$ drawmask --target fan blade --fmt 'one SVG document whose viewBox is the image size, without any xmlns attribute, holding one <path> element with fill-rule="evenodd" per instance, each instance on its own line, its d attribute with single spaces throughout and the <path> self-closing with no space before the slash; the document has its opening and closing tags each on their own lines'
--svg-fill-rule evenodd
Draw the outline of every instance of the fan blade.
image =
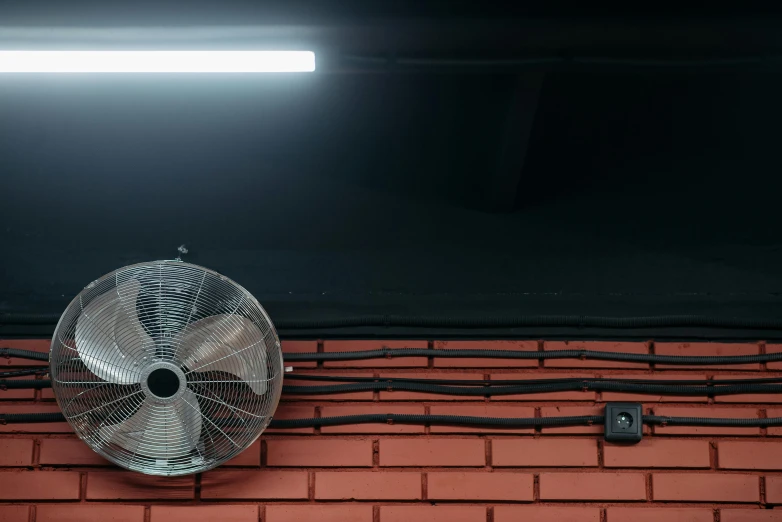
<svg viewBox="0 0 782 522">
<path fill-rule="evenodd" d="M 141 284 L 135 279 L 120 284 L 113 290 L 99 296 L 86 306 L 77 320 L 75 336 L 76 348 L 82 361 L 89 370 L 102 379 L 112 383 L 123 384 L 139 383 L 140 378 L 140 370 L 145 357 L 153 357 L 155 353 L 154 341 L 145 331 L 138 318 L 136 310 L 136 302 Z"/>
<path fill-rule="evenodd" d="M 266 347 L 262 332 L 250 319 L 235 315 L 222 314 L 205 318 L 190 324 L 181 332 L 177 352 L 177 361 L 191 371 L 206 372 L 225 372 L 236 376 L 247 383 L 255 394 L 262 395 L 267 391 L 268 371 L 266 361 Z"/>
<path fill-rule="evenodd" d="M 188 455 L 198 443 L 201 435 L 202 423 L 201 411 L 196 395 L 188 389 L 179 399 L 167 404 L 157 404 L 148 400 L 131 416 L 119 423 L 100 427 L 100 439 L 115 444 L 136 455 L 157 459 L 170 459 Z"/>
</svg>

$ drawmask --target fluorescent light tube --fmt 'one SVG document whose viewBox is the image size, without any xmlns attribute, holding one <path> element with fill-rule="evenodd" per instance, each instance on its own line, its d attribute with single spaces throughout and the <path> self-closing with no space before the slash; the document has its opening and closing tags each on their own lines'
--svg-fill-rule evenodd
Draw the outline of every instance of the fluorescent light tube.
<svg viewBox="0 0 782 522">
<path fill-rule="evenodd" d="M 0 73 L 260 73 L 283 72 L 311 72 L 315 70 L 315 54 L 310 51 L 34 51 L 0 50 Z"/>
</svg>

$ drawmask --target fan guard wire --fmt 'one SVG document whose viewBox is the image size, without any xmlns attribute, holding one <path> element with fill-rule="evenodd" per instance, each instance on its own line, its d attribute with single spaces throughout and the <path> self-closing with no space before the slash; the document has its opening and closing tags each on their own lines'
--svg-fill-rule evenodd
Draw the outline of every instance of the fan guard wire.
<svg viewBox="0 0 782 522">
<path fill-rule="evenodd" d="M 103 457 L 127 469 L 158 475 L 182 475 L 211 469 L 239 454 L 258 438 L 270 422 L 282 389 L 283 366 L 279 339 L 268 315 L 250 293 L 230 279 L 206 268 L 179 261 L 160 261 L 127 266 L 106 275 L 87 286 L 66 308 L 54 333 L 50 356 L 51 385 L 63 414 L 79 437 Z"/>
</svg>

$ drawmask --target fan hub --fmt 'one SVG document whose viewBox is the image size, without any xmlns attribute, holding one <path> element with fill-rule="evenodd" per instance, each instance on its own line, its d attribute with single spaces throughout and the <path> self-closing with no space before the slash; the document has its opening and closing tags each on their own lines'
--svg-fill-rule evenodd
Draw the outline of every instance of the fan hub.
<svg viewBox="0 0 782 522">
<path fill-rule="evenodd" d="M 147 379 L 147 385 L 149 389 L 156 397 L 163 398 L 168 398 L 175 394 L 179 387 L 179 379 L 175 372 L 166 368 L 158 368 L 151 373 Z"/>
<path fill-rule="evenodd" d="M 186 389 L 186 378 L 182 370 L 176 365 L 170 362 L 158 361 L 145 368 L 141 373 L 141 378 L 140 383 L 145 394 L 149 399 L 159 403 L 164 403 L 173 401 L 182 396 Z"/>
</svg>

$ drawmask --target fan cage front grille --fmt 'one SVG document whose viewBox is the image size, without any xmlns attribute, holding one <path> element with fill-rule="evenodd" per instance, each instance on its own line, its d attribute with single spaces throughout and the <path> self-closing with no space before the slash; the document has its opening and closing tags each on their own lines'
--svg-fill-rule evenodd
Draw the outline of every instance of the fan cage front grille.
<svg viewBox="0 0 782 522">
<path fill-rule="evenodd" d="M 118 466 L 148 474 L 172 476 L 206 471 L 230 460 L 249 447 L 267 427 L 279 401 L 282 386 L 283 364 L 279 339 L 268 315 L 251 294 L 227 277 L 202 267 L 178 261 L 160 261 L 123 267 L 91 283 L 66 308 L 55 331 L 51 345 L 50 364 L 53 390 L 60 408 L 77 435 L 95 451 Z M 163 368 L 154 377 L 170 379 L 161 386 L 156 380 L 150 388 L 149 376 L 156 368 Z M 159 396 L 152 391 L 167 390 Z"/>
</svg>

